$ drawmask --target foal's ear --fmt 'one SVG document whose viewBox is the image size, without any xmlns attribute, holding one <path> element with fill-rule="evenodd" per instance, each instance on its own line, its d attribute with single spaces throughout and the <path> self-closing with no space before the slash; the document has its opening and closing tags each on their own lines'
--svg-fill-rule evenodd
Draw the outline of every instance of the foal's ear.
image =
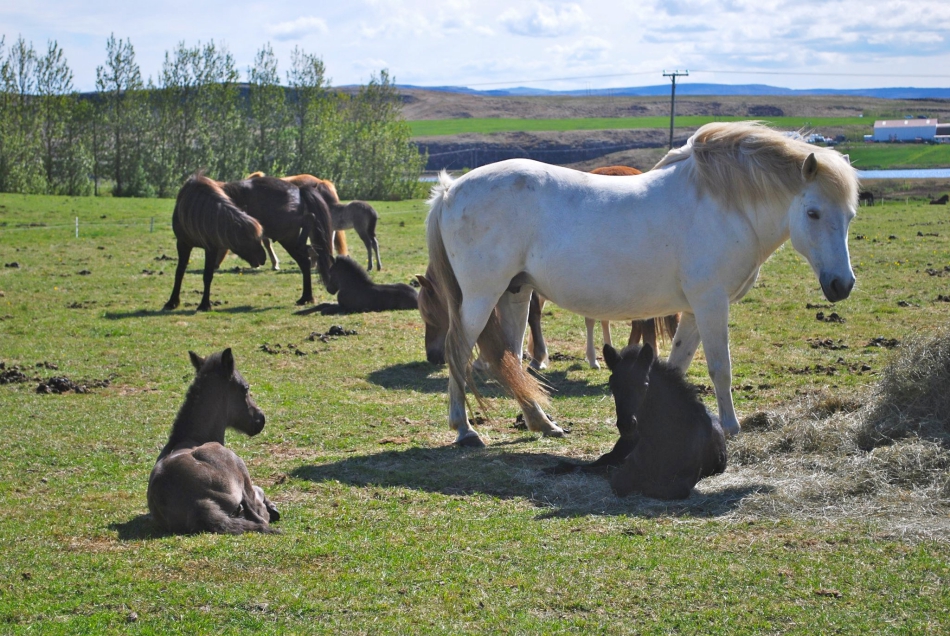
<svg viewBox="0 0 950 636">
<path fill-rule="evenodd" d="M 648 375 L 656 359 L 654 350 L 649 343 L 645 343 L 639 353 L 634 365 L 635 368 L 643 370 Z"/>
<path fill-rule="evenodd" d="M 235 368 L 235 364 L 231 347 L 227 348 L 222 352 L 221 357 L 222 364 L 225 375 L 229 376 L 233 374 Z"/>
<path fill-rule="evenodd" d="M 194 367 L 196 371 L 201 371 L 200 370 L 206 360 L 202 358 L 199 355 L 192 351 L 188 351 L 191 362 Z"/>
<path fill-rule="evenodd" d="M 609 369 L 613 371 L 621 359 L 620 353 L 613 347 L 609 344 L 605 344 L 603 351 L 604 359 Z"/>
<path fill-rule="evenodd" d="M 425 276 L 421 275 L 417 275 L 416 278 L 419 283 L 421 287 L 431 292 L 434 290 L 431 283 Z"/>
<path fill-rule="evenodd" d="M 806 159 L 802 168 L 802 175 L 806 183 L 812 181 L 817 176 L 818 170 L 818 163 L 815 154 L 811 153 Z"/>
</svg>

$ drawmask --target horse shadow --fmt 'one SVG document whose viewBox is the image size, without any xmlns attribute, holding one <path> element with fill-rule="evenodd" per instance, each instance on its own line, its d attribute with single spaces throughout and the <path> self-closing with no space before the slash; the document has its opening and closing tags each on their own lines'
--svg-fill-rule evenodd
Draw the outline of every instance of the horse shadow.
<svg viewBox="0 0 950 636">
<path fill-rule="evenodd" d="M 388 366 L 368 373 L 367 380 L 371 383 L 387 389 L 402 390 L 413 390 L 423 393 L 446 393 L 448 378 L 437 372 L 445 368 L 421 360 Z M 549 387 L 554 397 L 587 397 L 608 395 L 609 391 L 606 384 L 592 384 L 585 379 L 569 377 L 568 370 L 546 371 L 537 375 L 542 383 Z M 475 372 L 474 376 L 480 393 L 486 397 L 504 397 L 508 395 L 499 384 L 484 374 Z"/>
<path fill-rule="evenodd" d="M 662 501 L 635 495 L 621 499 L 614 495 L 605 475 L 576 473 L 555 476 L 548 471 L 569 458 L 550 453 L 513 452 L 513 447 L 533 443 L 531 436 L 505 443 L 480 450 L 465 449 L 454 446 L 413 448 L 380 452 L 370 455 L 350 457 L 326 464 L 300 466 L 291 472 L 292 477 L 316 483 L 335 481 L 359 487 L 397 487 L 455 496 L 485 495 L 506 500 L 527 500 L 540 509 L 537 519 L 579 517 L 593 515 L 652 517 L 665 516 L 685 516 L 701 518 L 715 518 L 725 516 L 736 510 L 745 498 L 774 489 L 767 484 L 727 485 L 717 489 L 694 490 L 688 500 Z"/>
<path fill-rule="evenodd" d="M 155 310 L 143 309 L 121 312 L 106 312 L 103 317 L 108 320 L 121 320 L 133 318 L 144 318 L 178 316 L 193 316 L 198 314 L 197 310 L 190 308 L 184 308 L 177 310 Z M 259 313 L 274 310 L 283 309 L 277 306 L 269 307 L 255 307 L 248 305 L 233 306 L 225 307 L 220 306 L 214 307 L 212 313 L 238 314 Z"/>
<path fill-rule="evenodd" d="M 108 525 L 109 529 L 117 532 L 119 540 L 126 541 L 148 540 L 160 538 L 168 535 L 152 520 L 150 514 L 145 513 L 137 516 L 130 520 L 123 523 L 117 522 L 113 522 Z"/>
</svg>

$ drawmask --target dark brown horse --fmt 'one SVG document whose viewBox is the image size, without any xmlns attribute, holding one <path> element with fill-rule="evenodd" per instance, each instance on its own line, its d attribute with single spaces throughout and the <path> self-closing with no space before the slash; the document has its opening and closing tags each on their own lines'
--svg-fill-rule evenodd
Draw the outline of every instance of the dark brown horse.
<svg viewBox="0 0 950 636">
<path fill-rule="evenodd" d="M 206 311 L 211 308 L 210 288 L 215 270 L 228 251 L 233 251 L 255 268 L 266 262 L 266 255 L 261 243 L 262 228 L 260 223 L 240 209 L 221 188 L 220 184 L 199 174 L 188 179 L 178 193 L 171 223 L 177 240 L 178 261 L 172 295 L 163 308 L 171 311 L 179 306 L 181 284 L 193 248 L 201 248 L 205 250 L 204 289 L 198 311 Z"/>
<path fill-rule="evenodd" d="M 407 284 L 377 284 L 372 281 L 368 274 L 358 263 L 348 256 L 338 256 L 330 270 L 330 281 L 339 288 L 336 303 L 322 303 L 313 308 L 297 313 L 311 313 L 319 310 L 323 315 L 388 311 L 393 310 L 416 309 L 418 305 L 417 291 Z"/>
<path fill-rule="evenodd" d="M 688 383 L 679 371 L 655 360 L 654 350 L 647 344 L 642 347 L 632 346 L 619 353 L 610 345 L 604 346 L 604 358 L 611 371 L 609 386 L 614 396 L 620 437 L 613 450 L 598 459 L 594 464 L 618 466 L 611 475 L 611 486 L 618 497 L 637 492 L 656 499 L 686 499 L 699 479 L 724 472 L 727 460 L 725 437 L 718 421 L 710 416 L 693 386 Z"/>
<path fill-rule="evenodd" d="M 340 200 L 335 185 L 329 180 L 321 179 L 309 174 L 301 174 L 281 177 L 282 180 L 299 187 L 310 186 L 315 187 L 330 208 L 340 205 Z M 335 230 L 333 240 L 338 255 L 348 255 L 345 232 Z M 272 247 L 270 239 L 266 235 L 263 239 L 264 246 L 272 263 L 272 269 L 279 270 L 279 261 Z M 246 178 L 262 177 L 266 175 L 259 171 L 251 174 Z"/>
<path fill-rule="evenodd" d="M 235 453 L 224 446 L 225 429 L 230 427 L 252 436 L 258 434 L 264 427 L 265 417 L 250 395 L 248 385 L 236 368 L 230 348 L 203 359 L 193 352 L 188 352 L 197 374 L 173 425 L 169 440 L 159 455 L 149 478 L 147 497 L 149 510 L 156 523 L 168 532 L 188 534 L 202 532 L 237 534 L 245 532 L 277 532 L 268 525 L 279 519 L 279 512 L 260 487 L 253 485 L 246 465 Z"/>
<path fill-rule="evenodd" d="M 258 177 L 223 184 L 222 188 L 238 207 L 260 222 L 264 235 L 278 242 L 298 264 L 303 278 L 303 290 L 297 305 L 313 303 L 314 299 L 311 283 L 311 261 L 307 244 L 308 238 L 317 255 L 317 268 L 328 293 L 335 294 L 337 290 L 329 280 L 329 270 L 333 263 L 331 238 L 332 232 L 328 206 L 321 195 L 311 186 L 298 187 L 285 181 L 271 177 Z"/>
</svg>

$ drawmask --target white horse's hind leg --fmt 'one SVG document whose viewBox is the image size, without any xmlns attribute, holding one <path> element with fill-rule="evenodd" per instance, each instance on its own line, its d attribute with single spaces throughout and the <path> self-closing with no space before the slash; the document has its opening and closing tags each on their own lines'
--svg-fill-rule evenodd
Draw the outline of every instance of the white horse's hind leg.
<svg viewBox="0 0 950 636">
<path fill-rule="evenodd" d="M 514 354 L 520 367 L 522 356 L 522 350 L 530 305 L 531 289 L 525 289 L 516 294 L 505 292 L 497 303 L 503 333 L 507 349 Z M 537 401 L 533 399 L 529 401 L 519 400 L 527 427 L 530 431 L 541 432 L 544 436 L 559 437 L 564 436 L 564 431 L 547 416 Z"/>
<path fill-rule="evenodd" d="M 709 374 L 715 387 L 721 425 L 724 433 L 727 437 L 736 435 L 741 431 L 735 411 L 731 391 L 731 361 L 729 348 L 728 319 L 729 312 L 728 299 L 724 294 L 713 302 L 706 304 L 694 315 L 703 344 Z"/>
<path fill-rule="evenodd" d="M 596 323 L 595 319 L 585 317 L 586 339 L 586 358 L 590 367 L 594 369 L 599 369 L 600 366 L 597 360 L 594 339 L 594 327 Z"/>
<path fill-rule="evenodd" d="M 448 391 L 449 397 L 449 425 L 458 432 L 455 443 L 461 446 L 478 447 L 483 447 L 484 443 L 471 425 L 467 416 L 464 383 L 461 387 L 450 372 Z M 461 339 L 463 343 L 463 355 L 469 357 L 478 337 L 486 325 L 489 316 L 494 306 L 494 302 L 483 299 L 465 299 L 460 307 Z M 447 339 L 447 346 L 453 337 L 451 327 Z M 460 375 L 465 375 L 465 369 L 460 369 Z M 446 361 L 451 365 L 451 354 Z"/>
</svg>

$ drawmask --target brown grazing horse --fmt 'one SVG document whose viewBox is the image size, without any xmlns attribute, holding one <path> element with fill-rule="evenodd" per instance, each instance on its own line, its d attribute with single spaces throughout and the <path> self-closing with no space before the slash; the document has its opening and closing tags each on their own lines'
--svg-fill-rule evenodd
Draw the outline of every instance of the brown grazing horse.
<svg viewBox="0 0 950 636">
<path fill-rule="evenodd" d="M 237 206 L 259 221 L 265 235 L 281 244 L 299 266 L 303 279 L 303 290 L 297 305 L 313 303 L 314 299 L 311 283 L 311 260 L 307 244 L 308 238 L 316 253 L 316 264 L 323 283 L 329 293 L 335 294 L 337 290 L 329 281 L 329 270 L 333 263 L 331 222 L 328 207 L 321 193 L 313 186 L 298 187 L 288 182 L 272 177 L 258 177 L 223 184 L 222 188 Z"/>
<path fill-rule="evenodd" d="M 330 281 L 339 288 L 337 296 L 337 303 L 322 303 L 313 308 L 297 313 L 311 313 L 318 310 L 324 315 L 388 311 L 393 310 L 416 309 L 418 305 L 417 291 L 407 284 L 375 284 L 358 263 L 348 256 L 338 256 L 330 270 Z"/>
<path fill-rule="evenodd" d="M 424 274 L 416 277 L 421 286 L 418 296 L 418 307 L 425 326 L 425 348 L 427 360 L 431 363 L 440 366 L 445 364 L 445 341 L 449 325 L 448 312 L 444 297 L 436 284 L 430 268 Z M 528 324 L 530 331 L 529 350 L 533 365 L 536 360 L 546 361 L 548 356 L 545 342 L 541 330 L 541 309 L 537 295 L 533 293 L 528 319 Z"/>
<path fill-rule="evenodd" d="M 279 512 L 260 487 L 253 485 L 246 465 L 235 453 L 224 446 L 225 429 L 229 427 L 253 436 L 264 428 L 265 417 L 250 395 L 248 385 L 236 368 L 231 348 L 203 359 L 193 352 L 188 352 L 197 373 L 173 425 L 168 442 L 160 453 L 149 478 L 147 497 L 149 510 L 155 522 L 167 532 L 189 534 L 203 532 L 238 534 L 250 531 L 266 533 L 278 532 L 268 524 L 279 519 Z"/>
<path fill-rule="evenodd" d="M 317 189 L 329 207 L 339 205 L 340 201 L 335 186 L 331 181 L 317 178 L 309 173 L 282 177 L 281 179 L 299 187 L 306 186 L 313 186 Z M 338 255 L 348 255 L 345 232 L 334 232 L 333 242 Z M 273 270 L 279 270 L 279 261 L 269 238 L 265 236 L 262 240 L 266 251 L 271 261 Z M 251 173 L 247 178 L 253 178 L 266 176 L 262 171 Z"/>
<path fill-rule="evenodd" d="M 228 251 L 233 251 L 255 268 L 266 262 L 266 255 L 261 244 L 262 227 L 258 221 L 248 215 L 233 203 L 217 182 L 198 174 L 187 180 L 178 193 L 172 219 L 172 225 L 177 243 L 178 261 L 172 295 L 163 308 L 171 311 L 179 306 L 181 284 L 193 248 L 201 248 L 205 250 L 204 289 L 199 311 L 211 310 L 210 288 L 215 270 Z"/>
<path fill-rule="evenodd" d="M 632 346 L 619 353 L 609 345 L 604 346 L 604 358 L 611 371 L 609 385 L 615 401 L 620 438 L 614 448 L 596 461 L 594 465 L 620 466 L 611 474 L 611 485 L 615 493 L 622 497 L 636 492 L 656 499 L 686 499 L 699 479 L 724 472 L 727 460 L 725 437 L 717 419 L 712 418 L 699 398 L 696 388 L 689 384 L 679 371 L 655 360 L 654 350 L 647 344 L 642 347 Z"/>
</svg>

